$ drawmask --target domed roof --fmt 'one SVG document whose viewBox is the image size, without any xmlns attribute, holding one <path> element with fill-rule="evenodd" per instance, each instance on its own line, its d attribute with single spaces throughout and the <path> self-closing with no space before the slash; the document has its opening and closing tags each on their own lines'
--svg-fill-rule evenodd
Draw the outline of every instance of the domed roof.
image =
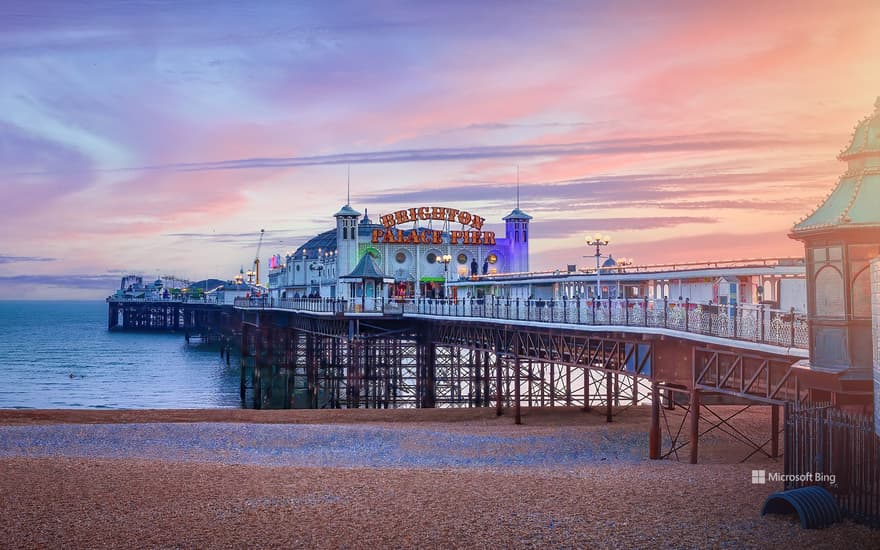
<svg viewBox="0 0 880 550">
<path fill-rule="evenodd" d="M 337 239 L 336 230 L 335 228 L 319 234 L 313 237 L 301 246 L 294 252 L 293 257 L 300 260 L 304 255 L 303 250 L 306 258 L 318 258 L 318 248 L 322 253 L 330 251 L 335 251 L 337 248 Z"/>
<path fill-rule="evenodd" d="M 874 113 L 857 124 L 850 146 L 842 152 L 838 158 L 849 162 L 849 169 L 839 179 L 837 184 L 828 196 L 816 208 L 811 214 L 803 219 L 794 226 L 790 236 L 798 239 L 814 233 L 839 229 L 880 228 L 880 210 L 876 206 L 880 201 L 880 98 L 877 99 Z"/>
<path fill-rule="evenodd" d="M 880 97 L 878 97 L 875 103 L 875 109 L 873 114 L 866 117 L 859 122 L 856 126 L 849 147 L 843 150 L 838 157 L 841 160 L 847 160 L 862 155 L 872 153 L 880 154 Z"/>
<path fill-rule="evenodd" d="M 605 268 L 611 267 L 615 267 L 618 265 L 616 260 L 609 254 L 609 257 L 603 262 L 602 267 Z"/>
</svg>

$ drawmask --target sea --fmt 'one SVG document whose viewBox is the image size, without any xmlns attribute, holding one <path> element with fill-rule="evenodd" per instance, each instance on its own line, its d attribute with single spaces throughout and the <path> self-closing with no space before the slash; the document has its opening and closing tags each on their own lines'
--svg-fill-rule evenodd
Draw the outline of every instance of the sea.
<svg viewBox="0 0 880 550">
<path fill-rule="evenodd" d="M 155 409 L 200 408 L 242 408 L 239 393 L 239 368 L 234 351 L 230 367 L 221 358 L 218 345 L 187 344 L 182 333 L 172 334 L 141 332 L 111 332 L 107 330 L 107 304 L 103 301 L 0 301 L 0 408 Z"/>
</svg>

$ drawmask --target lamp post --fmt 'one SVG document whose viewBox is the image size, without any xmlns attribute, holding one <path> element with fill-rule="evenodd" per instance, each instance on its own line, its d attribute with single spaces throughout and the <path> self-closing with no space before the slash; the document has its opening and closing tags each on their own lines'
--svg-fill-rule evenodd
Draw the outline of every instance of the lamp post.
<svg viewBox="0 0 880 550">
<path fill-rule="evenodd" d="M 610 237 L 597 233 L 592 236 L 585 237 L 585 242 L 587 246 L 595 246 L 595 252 L 594 256 L 596 261 L 596 299 L 601 299 L 600 267 L 600 260 L 601 256 L 600 248 L 609 244 L 610 242 Z"/>
<path fill-rule="evenodd" d="M 444 265 L 444 298 L 448 298 L 447 292 L 448 290 L 448 266 L 452 259 L 452 256 L 449 254 L 445 254 L 439 259 Z"/>
</svg>

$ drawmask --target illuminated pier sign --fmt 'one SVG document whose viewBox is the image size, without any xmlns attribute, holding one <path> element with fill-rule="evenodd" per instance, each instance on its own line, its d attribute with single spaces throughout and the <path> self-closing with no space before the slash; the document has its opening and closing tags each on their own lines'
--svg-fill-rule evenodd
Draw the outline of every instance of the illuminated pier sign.
<svg viewBox="0 0 880 550">
<path fill-rule="evenodd" d="M 481 231 L 485 218 L 473 214 L 467 211 L 444 207 L 431 207 L 424 206 L 397 211 L 381 216 L 380 220 L 385 229 L 375 229 L 372 233 L 372 243 L 377 244 L 387 243 L 392 244 L 442 244 L 442 230 L 414 228 L 410 230 L 395 229 L 396 225 L 423 221 L 458 222 L 464 228 L 460 230 L 449 230 L 451 244 L 480 245 L 478 244 L 492 245 L 496 244 L 494 231 Z M 474 230 L 463 229 L 468 226 Z"/>
</svg>

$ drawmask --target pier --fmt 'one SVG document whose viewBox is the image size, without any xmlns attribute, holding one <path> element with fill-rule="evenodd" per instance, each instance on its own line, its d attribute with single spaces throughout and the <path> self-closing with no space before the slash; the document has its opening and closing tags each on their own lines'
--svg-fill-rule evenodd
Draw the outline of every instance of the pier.
<svg viewBox="0 0 880 550">
<path fill-rule="evenodd" d="M 239 338 L 242 401 L 254 408 L 306 408 L 489 407 L 520 422 L 523 407 L 571 407 L 601 411 L 609 422 L 629 405 L 650 405 L 656 409 L 651 429 L 651 457 L 662 458 L 689 446 L 691 461 L 697 461 L 699 435 L 707 426 L 724 424 L 700 411 L 717 404 L 768 405 L 768 420 L 776 429 L 770 442 L 754 442 L 744 435 L 737 436 L 752 451 L 778 457 L 780 405 L 810 399 L 812 388 L 799 382 L 795 363 L 807 356 L 806 323 L 802 316 L 761 306 L 730 308 L 665 300 L 546 301 L 505 299 L 374 301 L 367 306 L 336 299 L 275 300 L 264 298 L 237 298 L 233 306 L 207 303 L 110 302 L 110 319 L 122 318 L 121 329 L 202 331 L 226 339 Z M 683 408 L 688 416 L 688 438 L 679 433 L 661 437 L 660 406 Z"/>
<path fill-rule="evenodd" d="M 880 438 L 880 218 L 875 207 L 880 196 L 880 152 L 873 129 L 880 123 L 880 98 L 873 114 L 858 124 L 851 145 L 838 156 L 849 168 L 827 199 L 793 227 L 789 236 L 804 243 L 804 257 L 638 267 L 600 254 L 610 238 L 597 234 L 585 240 L 595 251 L 595 270 L 570 265 L 565 271 L 529 273 L 528 235 L 532 218 L 517 207 L 504 218 L 505 238 L 485 231 L 480 238 L 454 224 L 482 229 L 485 219 L 460 209 L 426 205 L 385 214 L 378 225 L 346 203 L 334 216 L 337 228 L 317 235 L 287 256 L 273 255 L 268 288 L 259 286 L 259 257 L 255 262 L 256 284 L 238 296 L 192 303 L 153 299 L 110 298 L 108 328 L 199 331 L 238 343 L 240 351 L 240 397 L 254 408 L 387 408 L 482 407 L 522 423 L 524 407 L 565 407 L 601 413 L 608 423 L 633 406 L 650 406 L 649 457 L 655 459 L 686 456 L 690 463 L 698 463 L 700 439 L 713 432 L 725 434 L 745 447 L 743 461 L 758 454 L 775 460 L 784 452 L 786 475 L 833 470 L 845 483 L 830 488 L 854 515 L 880 522 Z M 765 441 L 735 426 L 735 417 L 750 406 L 765 410 L 770 436 Z M 241 280 L 225 290 L 230 293 L 241 291 Z M 832 406 L 833 414 L 809 412 Z M 833 441 L 825 433 L 849 434 Z M 875 413 L 873 427 L 866 414 Z"/>
</svg>

